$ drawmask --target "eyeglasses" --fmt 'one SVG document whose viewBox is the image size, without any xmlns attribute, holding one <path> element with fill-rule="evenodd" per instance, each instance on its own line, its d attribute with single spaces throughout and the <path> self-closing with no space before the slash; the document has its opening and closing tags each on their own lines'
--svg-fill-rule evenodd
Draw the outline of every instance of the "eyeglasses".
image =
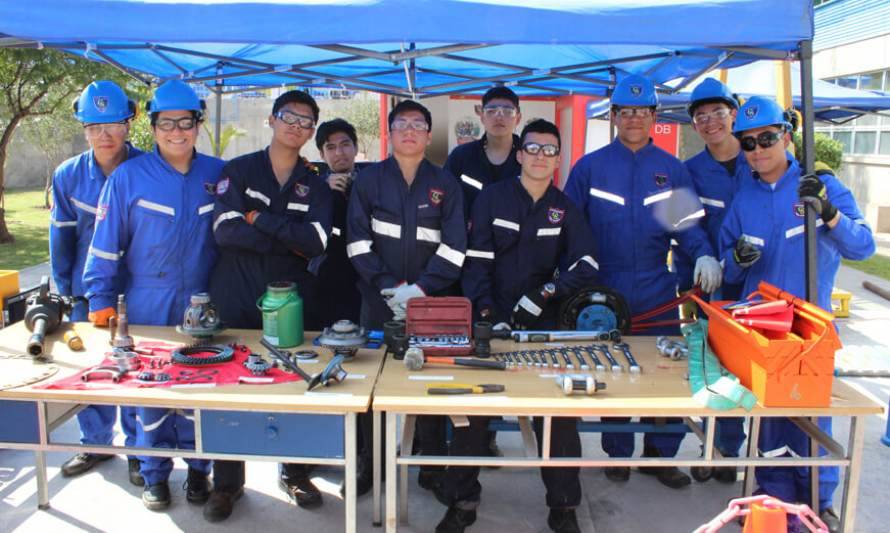
<svg viewBox="0 0 890 533">
<path fill-rule="evenodd" d="M 411 121 L 403 119 L 395 119 L 391 125 L 391 130 L 396 131 L 402 131 L 411 130 L 424 132 L 429 130 L 429 125 L 424 121 Z"/>
<path fill-rule="evenodd" d="M 311 129 L 315 127 L 315 122 L 313 118 L 302 115 L 286 110 L 281 110 L 272 115 L 276 118 L 289 125 L 296 125 L 303 129 Z"/>
<path fill-rule="evenodd" d="M 753 136 L 748 136 L 740 138 L 741 148 L 745 151 L 750 152 L 755 150 L 757 145 L 764 149 L 769 148 L 776 144 L 782 138 L 783 134 L 782 132 L 770 131 L 762 132 L 755 137 Z"/>
<path fill-rule="evenodd" d="M 173 131 L 174 129 L 178 129 L 182 131 L 189 131 L 196 127 L 198 120 L 193 117 L 184 117 L 177 119 L 170 119 L 166 118 L 157 120 L 155 125 L 159 130 L 167 132 Z"/>
<path fill-rule="evenodd" d="M 127 124 L 126 122 L 121 122 L 117 123 L 113 123 L 91 124 L 84 126 L 84 130 L 87 137 L 92 138 L 101 136 L 103 132 L 107 132 L 110 135 L 117 135 L 122 133 L 126 130 Z"/>
<path fill-rule="evenodd" d="M 622 118 L 627 119 L 635 117 L 644 118 L 649 118 L 653 113 L 653 109 L 646 107 L 626 107 L 618 109 L 617 114 Z"/>
<path fill-rule="evenodd" d="M 491 118 L 499 116 L 510 118 L 512 118 L 516 115 L 518 110 L 515 107 L 507 105 L 487 105 L 483 107 L 483 112 L 485 116 Z"/>
<path fill-rule="evenodd" d="M 721 108 L 708 112 L 695 113 L 692 120 L 696 124 L 704 124 L 712 120 L 723 120 L 730 115 L 730 110 L 724 108 Z"/>
<path fill-rule="evenodd" d="M 529 142 L 522 145 L 522 150 L 526 153 L 532 156 L 537 156 L 540 152 L 546 157 L 554 157 L 560 154 L 560 150 L 558 146 L 551 144 L 546 144 L 542 145 L 537 143 Z"/>
</svg>

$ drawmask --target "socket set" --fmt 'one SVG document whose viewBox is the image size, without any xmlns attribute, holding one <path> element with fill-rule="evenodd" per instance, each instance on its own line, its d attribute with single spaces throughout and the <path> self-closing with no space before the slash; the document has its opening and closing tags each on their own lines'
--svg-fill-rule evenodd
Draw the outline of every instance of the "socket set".
<svg viewBox="0 0 890 533">
<path fill-rule="evenodd" d="M 610 371 L 616 373 L 625 371 L 625 366 L 619 362 L 619 357 L 627 362 L 627 370 L 632 373 L 641 373 L 642 369 L 635 359 L 629 345 L 622 343 L 617 343 L 612 346 L 605 344 L 597 344 L 559 347 L 496 353 L 492 354 L 493 359 L 506 363 L 508 368 L 519 369 L 553 369 L 571 371 L 579 370 Z"/>
</svg>

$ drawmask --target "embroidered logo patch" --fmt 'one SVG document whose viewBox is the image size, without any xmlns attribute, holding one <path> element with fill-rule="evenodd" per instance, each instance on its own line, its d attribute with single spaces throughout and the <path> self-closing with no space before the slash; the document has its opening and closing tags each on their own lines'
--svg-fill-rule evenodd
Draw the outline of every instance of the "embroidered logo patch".
<svg viewBox="0 0 890 533">
<path fill-rule="evenodd" d="M 630 88 L 631 94 L 636 97 L 639 97 L 642 93 L 642 86 L 638 85 L 631 85 Z"/>
<path fill-rule="evenodd" d="M 103 220 L 106 218 L 108 210 L 108 204 L 99 204 L 97 208 L 96 215 L 96 221 L 98 222 Z"/>
<path fill-rule="evenodd" d="M 798 202 L 798 203 L 793 204 L 793 211 L 794 215 L 802 219 L 805 215 L 805 207 L 803 203 L 802 202 Z"/>
<path fill-rule="evenodd" d="M 103 113 L 106 111 L 108 103 L 108 98 L 105 96 L 94 96 L 93 101 L 94 105 L 98 111 Z"/>
<path fill-rule="evenodd" d="M 752 119 L 757 116 L 759 110 L 758 106 L 754 105 L 756 106 L 752 106 L 748 107 L 745 111 L 745 114 L 748 119 Z"/>
<path fill-rule="evenodd" d="M 310 187 L 300 183 L 295 184 L 295 192 L 298 197 L 304 198 L 308 195 L 310 191 Z"/>
<path fill-rule="evenodd" d="M 429 189 L 429 198 L 432 204 L 438 206 L 442 201 L 445 195 L 444 191 L 437 189 Z"/>
<path fill-rule="evenodd" d="M 658 187 L 663 187 L 667 184 L 668 180 L 668 176 L 666 174 L 662 174 L 656 173 L 654 177 L 655 183 Z"/>
<path fill-rule="evenodd" d="M 203 185 L 206 193 L 212 196 L 216 194 L 217 188 L 217 184 L 213 183 L 205 182 Z"/>
<path fill-rule="evenodd" d="M 550 207 L 547 214 L 548 220 L 551 224 L 557 224 L 561 222 L 564 218 L 565 210 L 552 207 Z"/>
<path fill-rule="evenodd" d="M 225 178 L 221 180 L 216 184 L 216 195 L 222 195 L 226 193 L 228 189 L 230 182 L 229 178 Z"/>
</svg>

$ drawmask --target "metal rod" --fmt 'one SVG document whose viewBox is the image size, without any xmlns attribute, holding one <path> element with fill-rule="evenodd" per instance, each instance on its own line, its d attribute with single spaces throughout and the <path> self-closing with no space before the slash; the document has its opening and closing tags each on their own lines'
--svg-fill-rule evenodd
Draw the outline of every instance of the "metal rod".
<svg viewBox="0 0 890 533">
<path fill-rule="evenodd" d="M 812 41 L 802 41 L 799 46 L 800 64 L 801 99 L 803 117 L 802 131 L 802 143 L 803 153 L 801 158 L 804 175 L 814 172 L 815 162 L 813 92 L 812 57 Z M 809 302 L 818 304 L 817 238 L 816 227 L 816 212 L 809 204 L 805 204 L 805 213 L 806 297 Z"/>
<path fill-rule="evenodd" d="M 849 434 L 848 455 L 849 463 L 844 482 L 844 498 L 841 511 L 842 530 L 848 532 L 855 531 L 856 508 L 858 501 L 858 493 L 865 433 L 865 417 L 855 416 L 851 418 Z"/>
<path fill-rule="evenodd" d="M 749 430 L 747 459 L 759 458 L 759 437 L 761 417 L 752 416 L 750 420 Z M 747 497 L 753 495 L 753 486 L 755 479 L 755 469 L 753 464 L 746 466 L 744 477 L 743 492 L 742 496 Z"/>
<path fill-rule="evenodd" d="M 38 501 L 38 509 L 45 510 L 50 507 L 50 502 L 49 497 L 46 458 L 46 454 L 45 450 L 35 451 L 35 475 L 37 483 Z M 39 400 L 36 404 L 38 417 L 39 437 L 39 441 L 42 446 L 47 446 L 49 442 L 49 435 L 47 429 L 47 424 L 46 403 Z"/>
<path fill-rule="evenodd" d="M 356 476 L 357 457 L 356 448 L 356 414 L 350 411 L 344 418 L 345 460 L 345 474 L 344 478 L 345 488 L 345 529 L 346 533 L 356 533 L 356 501 L 357 497 Z"/>
</svg>

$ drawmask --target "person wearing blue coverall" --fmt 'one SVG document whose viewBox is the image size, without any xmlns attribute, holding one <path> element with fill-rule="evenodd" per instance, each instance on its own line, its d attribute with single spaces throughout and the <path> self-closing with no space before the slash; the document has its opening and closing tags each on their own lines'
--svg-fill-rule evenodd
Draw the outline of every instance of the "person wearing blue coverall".
<svg viewBox="0 0 890 533">
<path fill-rule="evenodd" d="M 477 318 L 497 323 L 509 323 L 519 328 L 556 329 L 559 302 L 579 289 L 597 284 L 597 264 L 592 255 L 593 240 L 583 213 L 552 183 L 553 173 L 559 167 L 560 132 L 552 123 L 539 119 L 527 124 L 521 134 L 521 152 L 516 155 L 521 167 L 521 176 L 489 185 L 479 194 L 473 207 L 467 261 L 462 278 L 463 293 L 471 299 Z M 475 521 L 482 488 L 478 480 L 480 467 L 448 466 L 435 492 L 437 499 L 450 508 L 436 528 L 436 533 L 460 533 Z M 578 467 L 543 467 L 540 472 L 547 490 L 546 502 L 549 508 L 548 526 L 561 533 L 581 532 L 574 511 L 582 499 Z M 483 456 L 488 446 L 488 427 L 492 416 L 469 417 L 469 427 L 455 428 L 449 450 L 451 456 Z M 579 457 L 582 449 L 575 417 L 552 418 L 551 457 Z M 535 418 L 539 452 L 543 441 L 541 418 Z"/>
<path fill-rule="evenodd" d="M 787 157 L 791 126 L 779 105 L 769 98 L 753 97 L 741 107 L 734 129 L 754 176 L 737 194 L 720 230 L 720 246 L 727 283 L 741 283 L 743 296 L 755 291 L 760 281 L 765 281 L 800 298 L 806 298 L 804 228 L 805 203 L 812 206 L 817 214 L 817 241 L 818 305 L 830 313 L 832 289 L 841 259 L 863 260 L 875 253 L 875 240 L 850 191 L 831 173 L 805 175 L 795 159 Z M 809 456 L 809 440 L 806 434 L 787 418 L 766 418 L 761 423 L 758 447 L 762 456 Z M 755 472 L 759 490 L 787 502 L 809 502 L 810 488 L 808 467 L 758 467 Z M 832 497 L 838 482 L 838 467 L 819 467 L 819 512 L 824 521 L 839 530 L 840 525 L 832 506 Z M 831 434 L 831 418 L 819 418 L 818 427 Z"/>
<path fill-rule="evenodd" d="M 102 191 L 96 217 L 97 222 L 84 273 L 84 282 L 89 303 L 91 320 L 98 321 L 112 315 L 118 290 L 113 282 L 123 269 L 128 273 L 124 289 L 130 324 L 170 326 L 181 323 L 192 294 L 208 291 L 209 276 L 217 257 L 212 231 L 215 192 L 224 161 L 195 152 L 195 147 L 205 104 L 187 84 L 178 80 L 170 80 L 157 88 L 148 107 L 156 145 L 152 152 L 125 162 L 118 167 Z M 136 444 L 141 447 L 194 449 L 194 424 L 188 411 L 139 407 L 136 413 L 140 428 Z M 151 510 L 165 509 L 170 503 L 170 493 L 167 481 L 173 466 L 171 458 L 140 456 L 142 473 L 145 483 L 142 497 L 144 505 Z M 205 503 L 209 497 L 208 477 L 211 461 L 199 459 L 185 459 L 189 466 L 185 495 L 191 503 Z"/>
<path fill-rule="evenodd" d="M 294 282 L 303 301 L 303 321 L 306 331 L 320 331 L 324 325 L 320 319 L 321 301 L 318 294 L 318 279 L 309 269 L 310 261 L 325 253 L 331 232 L 332 194 L 315 167 L 300 155 L 301 148 L 313 137 L 320 110 L 312 96 L 300 90 L 291 90 L 280 95 L 274 102 L 268 123 L 273 133 L 269 146 L 265 149 L 238 157 L 228 162 L 216 187 L 213 232 L 220 254 L 210 279 L 210 294 L 222 322 L 229 327 L 244 329 L 262 329 L 262 314 L 256 304 L 273 282 Z M 243 493 L 245 462 L 227 460 L 214 462 L 214 490 L 202 513 L 209 522 L 223 521 L 230 516 L 235 502 Z M 307 464 L 282 463 L 279 485 L 298 506 L 311 509 L 322 504 L 322 494 L 311 481 Z"/>
<path fill-rule="evenodd" d="M 509 88 L 504 86 L 497 86 L 488 90 L 482 97 L 481 109 L 478 105 L 477 112 L 485 130 L 481 139 L 457 146 L 451 151 L 443 168 L 460 179 L 463 191 L 465 216 L 470 217 L 473 202 L 479 193 L 487 186 L 502 180 L 514 178 L 520 174 L 520 167 L 516 157 L 519 146 L 519 138 L 514 132 L 521 119 L 521 115 L 518 96 Z"/>
<path fill-rule="evenodd" d="M 581 158 L 574 166 L 566 183 L 565 192 L 584 212 L 592 229 L 595 242 L 594 255 L 599 262 L 600 282 L 623 295 L 635 316 L 676 298 L 676 277 L 667 268 L 667 255 L 672 238 L 695 262 L 693 280 L 709 293 L 721 285 L 721 269 L 705 233 L 698 223 L 704 211 L 695 193 L 691 177 L 682 162 L 654 145 L 648 134 L 654 124 L 658 99 L 652 81 L 640 75 L 628 75 L 617 84 L 612 96 L 612 113 L 618 137 L 610 144 Z M 646 433 L 644 441 L 644 457 L 670 457 L 675 455 L 684 434 Z M 603 432 L 602 447 L 612 457 L 631 457 L 634 449 L 634 434 Z M 689 485 L 690 478 L 675 467 L 644 467 L 641 472 L 657 476 L 659 481 L 673 489 Z M 627 481 L 630 472 L 628 467 L 606 467 L 606 476 L 613 481 Z M 649 330 L 651 334 L 677 334 L 676 326 Z M 659 316 L 661 320 L 677 319 L 676 310 Z M 603 419 L 615 423 L 627 423 L 629 419 Z M 668 419 L 672 424 L 680 419 Z"/>
<path fill-rule="evenodd" d="M 89 150 L 64 162 L 55 170 L 52 180 L 52 192 L 53 202 L 49 232 L 50 262 L 54 281 L 59 294 L 78 298 L 70 315 L 70 321 L 86 321 L 88 310 L 82 279 L 89 246 L 92 239 L 99 196 L 108 176 L 124 161 L 140 156 L 143 152 L 128 144 L 129 122 L 135 114 L 136 106 L 118 85 L 108 80 L 100 80 L 87 85 L 74 104 L 74 116 L 83 126 Z M 111 445 L 117 414 L 117 406 L 90 405 L 78 412 L 77 417 L 81 432 L 81 443 L 87 445 Z M 64 477 L 76 476 L 92 469 L 98 462 L 111 459 L 114 455 L 86 453 L 78 453 L 62 465 L 61 472 Z M 121 406 L 121 427 L 126 437 L 125 442 L 128 447 L 134 446 L 136 441 L 135 409 Z M 140 487 L 145 483 L 139 473 L 139 460 L 135 457 L 128 457 L 129 481 Z"/>
<path fill-rule="evenodd" d="M 701 222 L 714 250 L 719 250 L 718 243 L 720 227 L 736 193 L 744 181 L 752 179 L 751 172 L 737 138 L 731 133 L 739 105 L 738 101 L 729 88 L 717 79 L 707 78 L 693 89 L 688 110 L 695 131 L 705 143 L 705 149 L 685 162 L 693 181 L 696 191 L 705 210 L 705 215 Z M 716 423 L 715 445 L 724 457 L 738 457 L 740 449 L 745 439 L 744 419 L 740 417 L 729 418 L 721 416 Z M 693 262 L 677 245 L 673 249 L 673 262 L 677 273 L 680 293 L 684 293 L 693 288 Z M 737 479 L 736 467 L 692 467 L 695 479 L 704 480 L 712 476 L 722 483 L 734 483 Z M 724 282 L 710 297 L 715 300 L 737 300 L 741 298 L 741 285 Z"/>
<path fill-rule="evenodd" d="M 388 115 L 388 124 L 391 135 L 393 156 L 364 168 L 354 182 L 347 210 L 347 253 L 360 278 L 359 289 L 362 296 L 361 325 L 369 329 L 381 329 L 384 321 L 405 319 L 408 300 L 415 297 L 453 295 L 465 257 L 467 239 L 461 188 L 457 180 L 446 171 L 430 163 L 425 157 L 425 151 L 431 140 L 431 114 L 427 108 L 411 99 L 397 104 Z M 417 434 L 421 450 L 426 455 L 442 455 L 446 454 L 444 417 L 418 417 Z M 421 467 L 418 480 L 422 487 L 433 489 L 442 468 Z"/>
</svg>

